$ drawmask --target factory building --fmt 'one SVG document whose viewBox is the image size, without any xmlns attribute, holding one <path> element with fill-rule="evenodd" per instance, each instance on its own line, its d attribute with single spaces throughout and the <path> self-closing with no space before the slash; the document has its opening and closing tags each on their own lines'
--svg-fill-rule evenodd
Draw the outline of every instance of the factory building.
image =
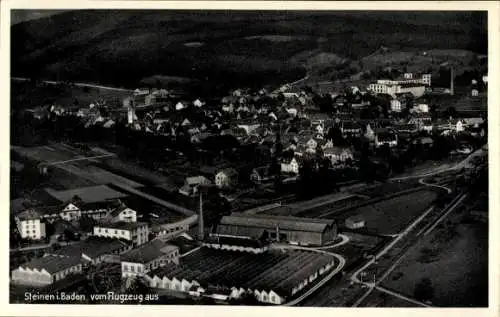
<svg viewBox="0 0 500 317">
<path fill-rule="evenodd" d="M 80 258 L 72 257 L 65 257 L 52 255 L 48 255 L 43 257 L 34 259 L 29 262 L 23 264 L 11 272 L 12 283 L 35 286 L 43 286 L 52 284 L 65 278 L 72 274 L 80 274 L 82 271 L 82 261 Z"/>
<path fill-rule="evenodd" d="M 223 217 L 216 230 L 216 234 L 224 236 L 247 237 L 255 239 L 268 239 L 271 241 L 301 245 L 321 245 L 333 241 L 337 234 L 337 226 L 334 220 L 326 219 L 315 219 L 294 217 L 282 216 L 254 215 L 241 215 L 231 214 L 233 215 Z"/>
</svg>

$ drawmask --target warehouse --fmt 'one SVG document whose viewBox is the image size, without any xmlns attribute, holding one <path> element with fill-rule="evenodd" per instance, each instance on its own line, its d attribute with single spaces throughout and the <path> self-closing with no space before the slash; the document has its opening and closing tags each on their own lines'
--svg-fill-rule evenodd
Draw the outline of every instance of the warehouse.
<svg viewBox="0 0 500 317">
<path fill-rule="evenodd" d="M 82 261 L 80 258 L 70 257 L 65 257 L 50 255 L 48 255 L 43 257 L 34 259 L 27 263 L 21 265 L 16 269 L 12 271 L 11 275 L 13 283 L 25 285 L 40 286 L 52 284 L 65 278 L 72 274 L 78 274 L 82 272 Z"/>
<path fill-rule="evenodd" d="M 246 252 L 234 252 L 205 248 L 201 249 L 182 258 L 180 266 L 172 263 L 147 273 L 144 277 L 149 286 L 153 288 L 165 289 L 176 292 L 183 292 L 195 296 L 210 297 L 220 299 L 241 299 L 245 294 L 253 296 L 256 300 L 262 303 L 280 305 L 298 296 L 331 272 L 338 269 L 339 262 L 331 255 L 302 250 L 271 251 L 259 254 L 254 254 Z"/>
<path fill-rule="evenodd" d="M 334 220 L 328 219 L 318 219 L 281 216 L 257 215 L 239 215 L 233 214 L 230 216 L 226 216 L 222 218 L 220 223 L 217 227 L 216 234 L 221 235 L 227 235 L 241 237 L 249 237 L 255 239 L 267 239 L 278 242 L 302 245 L 322 245 L 332 241 L 336 238 L 337 232 L 337 226 Z"/>
</svg>

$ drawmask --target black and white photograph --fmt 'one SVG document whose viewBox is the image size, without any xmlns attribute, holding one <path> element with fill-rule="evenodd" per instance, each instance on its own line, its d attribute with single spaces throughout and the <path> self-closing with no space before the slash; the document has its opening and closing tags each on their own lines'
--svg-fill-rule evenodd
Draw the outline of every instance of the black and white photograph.
<svg viewBox="0 0 500 317">
<path fill-rule="evenodd" d="M 103 305 L 276 306 L 339 308 L 486 308 L 490 307 L 489 240 L 488 78 L 489 74 L 488 9 L 472 10 L 336 10 L 253 9 L 69 8 L 10 9 L 9 78 L 9 176 L 9 304 Z"/>
</svg>

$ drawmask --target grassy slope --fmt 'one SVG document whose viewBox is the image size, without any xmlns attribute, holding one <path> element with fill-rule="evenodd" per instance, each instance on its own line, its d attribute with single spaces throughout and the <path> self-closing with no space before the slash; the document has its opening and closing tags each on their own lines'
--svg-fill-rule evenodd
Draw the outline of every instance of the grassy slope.
<svg viewBox="0 0 500 317">
<path fill-rule="evenodd" d="M 425 18 L 419 13 L 397 15 L 379 12 L 377 16 L 366 14 L 341 14 L 285 12 L 184 12 L 136 11 L 126 10 L 110 12 L 93 10 L 62 13 L 55 16 L 21 23 L 12 27 L 12 74 L 18 76 L 30 76 L 37 73 L 44 77 L 84 80 L 129 86 L 135 86 L 140 79 L 157 74 L 173 76 L 205 78 L 214 81 L 237 83 L 257 81 L 261 83 L 294 79 L 304 76 L 303 66 L 318 68 L 331 62 L 336 63 L 343 58 L 357 59 L 370 54 L 381 46 L 436 48 L 469 48 L 477 39 L 478 31 L 467 26 L 471 21 L 440 13 L 433 13 Z M 278 41 L 272 37 L 251 37 L 264 34 L 286 36 L 285 40 Z M 197 47 L 186 47 L 185 42 L 202 41 L 205 45 Z M 305 59 L 299 57 L 306 52 L 313 52 Z"/>
</svg>

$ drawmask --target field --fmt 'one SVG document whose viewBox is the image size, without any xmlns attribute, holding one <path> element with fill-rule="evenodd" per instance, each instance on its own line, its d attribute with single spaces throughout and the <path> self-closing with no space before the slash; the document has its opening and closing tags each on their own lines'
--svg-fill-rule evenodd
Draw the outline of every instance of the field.
<svg viewBox="0 0 500 317">
<path fill-rule="evenodd" d="M 130 92 L 118 91 L 95 88 L 72 87 L 64 86 L 57 86 L 49 84 L 36 87 L 26 82 L 12 80 L 11 83 L 11 105 L 13 109 L 24 109 L 53 104 L 65 106 L 71 106 L 76 104 L 81 107 L 86 107 L 100 99 L 105 100 L 108 104 L 121 106 L 123 99 L 131 94 Z"/>
<path fill-rule="evenodd" d="M 431 286 L 434 294 L 430 294 L 433 305 L 441 307 L 455 307 L 459 305 L 463 307 L 484 307 L 488 305 L 488 228 L 487 224 L 474 222 L 466 221 L 463 212 L 458 211 L 452 214 L 452 218 L 440 225 L 420 243 L 411 249 L 400 264 L 384 282 L 384 286 L 398 291 L 412 298 L 416 287 L 424 278 L 430 278 Z"/>
<path fill-rule="evenodd" d="M 371 232 L 388 235 L 399 233 L 403 229 L 415 218 L 425 211 L 437 197 L 437 193 L 430 190 L 423 190 L 388 199 L 372 204 L 349 210 L 343 213 L 326 216 L 325 218 L 334 218 L 340 221 L 352 216 L 361 216 L 366 222 L 365 228 Z"/>
<path fill-rule="evenodd" d="M 409 47 L 418 47 L 422 49 L 459 49 L 486 52 L 485 23 L 484 15 L 475 13 L 414 13 L 410 16 L 406 13 L 379 13 L 303 12 L 185 11 L 171 12 L 123 10 L 110 14 L 107 10 L 68 12 L 45 19 L 23 22 L 12 27 L 12 37 L 16 39 L 12 44 L 12 76 L 27 77 L 38 75 L 66 80 L 94 82 L 135 88 L 141 79 L 156 75 L 180 77 L 198 80 L 210 79 L 206 84 L 235 86 L 256 84 L 271 85 L 294 81 L 305 76 L 305 68 L 311 68 L 315 65 L 332 65 L 344 59 L 356 61 L 377 51 L 381 46 L 394 47 L 397 51 Z M 314 53 L 305 59 L 301 58 L 312 51 Z M 60 29 L 61 24 L 69 26 Z"/>
</svg>

